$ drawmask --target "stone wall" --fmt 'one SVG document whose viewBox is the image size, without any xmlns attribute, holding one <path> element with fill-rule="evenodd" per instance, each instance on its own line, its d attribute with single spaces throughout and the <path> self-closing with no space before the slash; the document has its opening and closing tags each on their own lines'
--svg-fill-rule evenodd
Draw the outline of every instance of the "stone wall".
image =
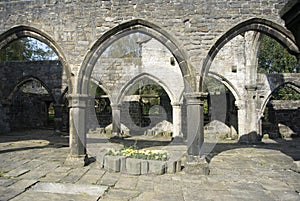
<svg viewBox="0 0 300 201">
<path fill-rule="evenodd" d="M 9 123 L 11 130 L 14 130 L 28 128 L 38 128 L 53 127 L 53 121 L 51 126 L 48 117 L 48 109 L 51 99 L 48 95 L 31 95 L 23 93 L 19 91 L 15 96 L 10 106 L 9 115 Z"/>
<path fill-rule="evenodd" d="M 113 104 L 120 104 L 128 89 L 141 78 L 159 82 L 167 92 L 171 100 L 171 104 L 183 102 L 183 92 L 202 92 L 202 77 L 210 70 L 233 94 L 238 111 L 239 122 L 237 126 L 241 135 L 258 132 L 259 106 L 263 105 L 261 98 L 268 98 L 260 93 L 260 86 L 257 80 L 255 60 L 259 42 L 259 32 L 266 32 L 280 40 L 295 53 L 297 50 L 278 13 L 286 4 L 288 0 L 259 0 L 255 1 L 243 0 L 221 1 L 194 0 L 154 1 L 145 0 L 137 1 L 96 1 L 58 0 L 30 1 L 0 2 L 0 49 L 17 38 L 28 36 L 36 38 L 49 45 L 57 54 L 63 67 L 60 73 L 40 70 L 35 72 L 53 76 L 46 85 L 54 90 L 53 94 L 62 94 L 63 86 L 68 86 L 70 95 L 84 97 L 88 89 L 89 75 L 104 88 Z M 123 59 L 114 61 L 101 59 L 101 55 L 110 44 L 116 40 L 134 32 L 141 32 L 156 38 L 144 46 L 148 57 L 127 60 Z M 0 74 L 4 73 L 2 80 L 11 79 L 21 70 L 10 68 L 5 68 L 0 67 Z M 173 57 L 177 62 L 174 66 L 169 60 Z M 70 106 L 77 107 L 78 101 L 73 101 Z M 7 94 L 0 92 L 1 97 L 7 98 Z M 158 49 L 160 57 L 155 54 Z M 184 122 L 190 114 L 186 114 Z"/>
<path fill-rule="evenodd" d="M 300 100 L 295 101 L 279 100 L 272 100 L 269 105 L 268 108 L 269 108 L 268 113 L 269 122 L 276 126 L 277 126 L 279 132 L 283 137 L 290 136 L 292 135 L 290 134 L 300 134 Z"/>
<path fill-rule="evenodd" d="M 67 87 L 67 80 L 63 71 L 62 65 L 60 61 L 14 61 L 12 62 L 0 62 L 0 88 L 1 94 L 0 105 L 0 132 L 6 132 L 13 129 L 28 128 L 37 128 L 49 126 L 48 117 L 48 109 L 50 102 L 57 104 L 64 104 L 63 99 L 64 93 Z M 33 81 L 38 83 L 44 88 L 42 89 L 47 91 L 40 94 L 24 93 L 20 90 L 24 84 L 32 82 Z M 62 120 L 67 124 L 66 119 Z M 63 116 L 66 116 L 65 111 Z M 55 125 L 51 125 L 52 128 Z"/>
<path fill-rule="evenodd" d="M 99 58 L 92 74 L 92 78 L 99 83 L 105 89 L 107 94 L 111 97 L 111 102 L 114 103 L 123 101 L 119 98 L 129 95 L 143 85 L 152 84 L 159 84 L 167 93 L 173 102 L 180 102 L 182 98 L 182 94 L 184 89 L 184 80 L 182 77 L 178 64 L 175 59 L 173 65 L 170 60 L 174 57 L 168 49 L 155 39 L 151 39 L 149 42 L 143 43 L 141 49 L 142 49 L 140 57 L 126 58 L 112 58 L 103 56 Z"/>
<path fill-rule="evenodd" d="M 64 74 L 61 62 L 55 60 L 53 61 L 18 61 L 4 62 L 0 62 L 0 89 L 2 93 L 1 99 L 9 99 L 9 97 L 20 84 L 31 78 L 35 78 L 39 81 L 45 86 L 48 91 L 48 93 L 52 94 L 57 102 L 61 97 L 61 96 L 68 85 L 67 80 Z"/>
<path fill-rule="evenodd" d="M 84 1 L 84 2 L 72 0 L 50 0 L 46 1 L 15 1 L 0 4 L 0 34 L 14 27 L 20 25 L 30 26 L 46 34 L 55 41 L 54 46 L 61 50 L 58 54 L 61 58 L 65 57 L 71 71 L 74 75 L 78 74 L 79 69 L 86 54 L 94 43 L 105 33 L 117 26 L 125 22 L 135 19 L 143 19 L 156 25 L 164 32 L 165 32 L 177 41 L 180 47 L 187 52 L 188 60 L 191 66 L 196 72 L 200 72 L 200 68 L 207 53 L 217 39 L 234 26 L 242 22 L 252 18 L 262 18 L 283 25 L 283 22 L 278 14 L 288 0 L 266 0 L 250 1 L 246 0 L 220 1 L 192 0 L 188 2 L 179 0 L 171 1 L 150 1 L 146 0 L 138 1 Z"/>
</svg>

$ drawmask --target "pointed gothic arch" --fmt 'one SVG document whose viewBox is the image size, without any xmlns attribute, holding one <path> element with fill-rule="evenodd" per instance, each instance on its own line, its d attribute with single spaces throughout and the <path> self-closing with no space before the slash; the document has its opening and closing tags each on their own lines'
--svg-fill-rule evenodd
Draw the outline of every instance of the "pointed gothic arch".
<svg viewBox="0 0 300 201">
<path fill-rule="evenodd" d="M 14 94 L 19 90 L 21 86 L 22 86 L 26 83 L 32 81 L 36 81 L 40 83 L 41 83 L 41 84 L 47 91 L 49 95 L 50 95 L 54 102 L 57 101 L 52 93 L 49 87 L 42 81 L 38 78 L 33 76 L 28 76 L 24 77 L 15 85 L 13 90 L 11 91 L 9 95 L 6 99 L 8 102 L 11 102 L 13 99 Z"/>
<path fill-rule="evenodd" d="M 117 104 L 120 104 L 124 98 L 124 97 L 132 87 L 140 81 L 149 79 L 147 80 L 153 81 L 153 83 L 157 84 L 163 88 L 168 95 L 171 101 L 171 103 L 177 102 L 175 96 L 174 98 L 174 94 L 172 92 L 163 81 L 159 79 L 154 76 L 147 73 L 143 73 L 133 78 L 128 82 L 127 82 L 121 90 L 116 100 L 117 100 Z"/>
<path fill-rule="evenodd" d="M 166 31 L 165 31 L 158 26 L 154 24 L 141 19 L 135 19 L 119 25 L 105 33 L 103 36 L 96 41 L 87 53 L 80 69 L 77 82 L 77 86 L 74 93 L 81 94 L 88 94 L 88 85 L 94 67 L 97 61 L 102 54 L 112 43 L 121 38 L 132 33 L 139 32 L 150 36 L 154 38 L 163 44 L 174 56 L 178 63 L 183 77 L 188 80 L 189 84 L 195 88 L 195 78 L 193 70 L 189 65 L 187 61 L 187 54 L 180 47 L 179 42 Z"/>
<path fill-rule="evenodd" d="M 67 61 L 62 49 L 61 48 L 55 40 L 51 38 L 48 34 L 36 28 L 28 26 L 22 25 L 11 28 L 11 29 L 8 30 L 0 35 L 0 49 L 4 48 L 5 47 L 14 41 L 25 37 L 31 37 L 36 39 L 44 43 L 50 47 L 56 54 L 59 58 L 60 62 L 62 63 L 63 69 L 66 73 L 68 80 L 69 90 L 72 91 L 71 75 L 71 71 L 69 66 L 68 65 Z"/>
<path fill-rule="evenodd" d="M 204 86 L 204 79 L 207 74 L 214 59 L 223 46 L 236 36 L 244 33 L 248 31 L 255 31 L 263 33 L 275 39 L 286 48 L 291 54 L 296 55 L 300 55 L 300 50 L 296 44 L 294 36 L 290 32 L 280 25 L 276 23 L 269 20 L 258 18 L 253 18 L 240 23 L 232 28 L 220 37 L 211 48 L 208 53 L 203 63 L 200 75 L 199 89 L 202 91 Z"/>
</svg>

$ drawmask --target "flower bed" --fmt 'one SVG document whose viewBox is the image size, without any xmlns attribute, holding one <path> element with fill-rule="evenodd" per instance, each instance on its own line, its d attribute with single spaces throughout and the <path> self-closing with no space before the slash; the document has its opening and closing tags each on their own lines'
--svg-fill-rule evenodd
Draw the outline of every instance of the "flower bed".
<svg viewBox="0 0 300 201">
<path fill-rule="evenodd" d="M 137 175 L 146 174 L 163 174 L 167 172 L 170 173 L 174 173 L 181 170 L 175 167 L 181 166 L 181 161 L 174 161 L 172 162 L 168 161 L 169 157 L 168 152 L 160 150 L 145 150 L 143 149 L 139 150 L 132 147 L 128 147 L 120 150 L 109 149 L 105 156 L 104 163 L 104 168 L 111 171 L 117 172 L 121 172 L 129 174 Z"/>
<path fill-rule="evenodd" d="M 159 150 L 147 150 L 143 149 L 139 150 L 140 149 L 135 149 L 132 147 L 127 147 L 129 148 L 124 148 L 118 151 L 111 149 L 108 151 L 107 155 L 116 156 L 125 156 L 131 158 L 141 159 L 146 160 L 152 160 L 167 161 L 168 159 L 168 152 Z"/>
</svg>

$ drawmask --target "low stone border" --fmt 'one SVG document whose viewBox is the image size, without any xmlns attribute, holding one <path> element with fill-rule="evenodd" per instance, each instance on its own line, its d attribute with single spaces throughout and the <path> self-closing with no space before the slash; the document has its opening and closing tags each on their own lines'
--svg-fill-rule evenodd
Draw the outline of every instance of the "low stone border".
<svg viewBox="0 0 300 201">
<path fill-rule="evenodd" d="M 105 155 L 103 159 L 104 163 L 103 164 L 104 169 L 115 172 L 120 172 L 135 175 L 153 174 L 160 175 L 167 173 L 173 174 L 177 172 L 181 171 L 181 161 L 165 161 L 151 160 L 147 160 L 132 158 L 128 158 L 124 156 L 117 156 Z"/>
</svg>

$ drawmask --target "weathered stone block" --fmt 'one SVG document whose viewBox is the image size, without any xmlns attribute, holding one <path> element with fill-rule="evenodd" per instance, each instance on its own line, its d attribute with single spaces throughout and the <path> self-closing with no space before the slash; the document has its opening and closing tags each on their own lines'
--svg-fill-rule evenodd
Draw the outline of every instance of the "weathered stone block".
<svg viewBox="0 0 300 201">
<path fill-rule="evenodd" d="M 162 161 L 149 160 L 148 162 L 149 164 L 149 169 L 148 173 L 153 174 L 155 174 L 160 175 L 165 173 L 166 171 L 166 162 Z"/>
<path fill-rule="evenodd" d="M 148 161 L 144 160 L 141 160 L 141 174 L 144 175 L 142 174 L 147 174 L 149 170 L 149 166 Z"/>
<path fill-rule="evenodd" d="M 127 160 L 126 156 L 121 156 L 120 159 L 120 172 L 125 173 L 126 173 L 126 158 Z"/>
<path fill-rule="evenodd" d="M 208 175 L 209 173 L 209 167 L 207 162 L 205 158 L 204 157 L 196 156 L 188 156 L 186 161 L 184 171 L 189 174 L 204 175 Z"/>
<path fill-rule="evenodd" d="M 104 161 L 104 168 L 107 170 L 116 172 L 120 172 L 120 164 L 121 164 L 120 160 L 120 156 L 112 156 L 106 155 Z"/>
<path fill-rule="evenodd" d="M 140 175 L 141 173 L 141 160 L 139 159 L 131 158 L 127 158 L 126 161 L 126 172 L 129 174 L 136 175 Z"/>
<path fill-rule="evenodd" d="M 294 161 L 292 165 L 291 170 L 295 171 L 296 172 L 300 173 L 300 161 Z"/>
<path fill-rule="evenodd" d="M 64 165 L 74 167 L 81 167 L 85 166 L 88 162 L 88 158 L 87 155 L 81 155 L 77 156 L 69 155 L 64 163 Z"/>
<path fill-rule="evenodd" d="M 166 170 L 167 168 L 167 173 L 172 174 L 174 174 L 176 171 L 176 166 L 177 162 L 175 161 L 170 161 L 167 163 L 167 167 Z"/>
<path fill-rule="evenodd" d="M 178 162 L 177 160 L 176 167 L 176 172 L 180 172 L 182 169 L 181 164 L 182 166 L 182 163 L 180 159 Z"/>
<path fill-rule="evenodd" d="M 107 153 L 106 150 L 100 150 L 100 151 L 96 153 L 96 160 L 100 168 L 103 168 L 104 166 L 104 161 L 106 153 Z"/>
</svg>

